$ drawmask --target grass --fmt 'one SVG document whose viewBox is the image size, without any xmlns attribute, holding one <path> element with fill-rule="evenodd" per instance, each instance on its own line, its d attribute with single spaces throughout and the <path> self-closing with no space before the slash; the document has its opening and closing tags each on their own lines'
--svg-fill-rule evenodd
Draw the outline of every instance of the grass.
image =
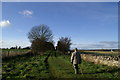
<svg viewBox="0 0 120 80">
<path fill-rule="evenodd" d="M 7 58 L 3 59 L 2 67 L 3 71 L 2 70 L 3 78 L 3 79 L 14 78 L 22 78 L 33 79 L 37 78 L 38 79 L 45 78 L 49 79 L 64 78 L 73 78 L 77 79 L 81 78 L 85 79 L 83 78 L 107 78 L 112 79 L 110 78 L 118 79 L 116 78 L 120 79 L 120 68 L 112 67 L 110 67 L 98 64 L 94 64 L 90 62 L 82 61 L 82 63 L 79 68 L 79 72 L 83 74 L 74 74 L 74 70 L 73 66 L 70 62 L 70 55 L 57 55 L 57 57 L 53 56 L 55 54 L 53 54 L 49 57 L 47 62 L 44 62 L 48 54 L 41 55 L 37 55 L 23 54 L 25 55 L 20 55 L 15 57 L 9 58 Z"/>
<path fill-rule="evenodd" d="M 120 53 L 119 52 L 115 52 L 105 51 L 83 51 L 80 53 L 87 54 L 91 54 L 101 56 L 116 56 L 120 55 Z"/>
<path fill-rule="evenodd" d="M 0 49 L 1 53 L 0 53 L 2 56 L 2 58 L 15 56 L 23 54 L 25 54 L 31 51 L 30 49 Z"/>
<path fill-rule="evenodd" d="M 103 54 L 118 54 L 117 50 L 116 52 L 112 51 L 114 52 L 108 51 L 84 51 L 86 52 L 90 52 Z"/>
<path fill-rule="evenodd" d="M 2 75 L 3 73 L 3 78 L 47 78 L 51 77 L 49 75 L 49 73 L 44 62 L 44 61 L 46 57 L 46 55 L 38 56 L 39 55 L 33 56 L 31 56 L 27 54 L 23 55 L 15 57 L 12 59 L 11 58 L 3 59 L 2 68 L 3 66 L 2 70 L 3 68 Z"/>
<path fill-rule="evenodd" d="M 110 67 L 98 64 L 94 64 L 90 62 L 82 61 L 82 63 L 83 64 L 79 65 L 79 72 L 83 74 L 74 74 L 74 70 L 73 66 L 70 62 L 70 56 L 66 55 L 68 56 L 62 56 L 55 58 L 57 57 L 50 57 L 48 61 L 49 62 L 50 70 L 51 73 L 55 75 L 52 75 L 54 79 L 55 78 L 113 78 L 117 79 L 115 78 L 120 78 L 119 75 L 120 77 L 120 69 L 115 67 Z"/>
</svg>

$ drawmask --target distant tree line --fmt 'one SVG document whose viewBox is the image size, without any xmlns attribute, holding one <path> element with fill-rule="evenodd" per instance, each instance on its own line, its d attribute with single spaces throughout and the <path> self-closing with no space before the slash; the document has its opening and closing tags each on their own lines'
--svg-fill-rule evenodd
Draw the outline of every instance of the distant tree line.
<svg viewBox="0 0 120 80">
<path fill-rule="evenodd" d="M 0 48 L 1 49 L 32 49 L 29 47 L 23 47 L 23 48 L 20 46 L 14 46 L 16 47 L 4 48 Z"/>
<path fill-rule="evenodd" d="M 39 53 L 49 51 L 59 51 L 63 53 L 68 52 L 66 51 L 70 50 L 70 46 L 72 43 L 71 44 L 71 39 L 67 37 L 63 37 L 59 38 L 58 43 L 57 41 L 57 45 L 55 48 L 54 44 L 52 31 L 50 29 L 47 25 L 41 24 L 41 25 L 33 27 L 32 28 L 30 31 L 29 33 L 28 31 L 28 38 L 32 44 L 31 43 L 31 48 L 33 53 Z"/>
</svg>

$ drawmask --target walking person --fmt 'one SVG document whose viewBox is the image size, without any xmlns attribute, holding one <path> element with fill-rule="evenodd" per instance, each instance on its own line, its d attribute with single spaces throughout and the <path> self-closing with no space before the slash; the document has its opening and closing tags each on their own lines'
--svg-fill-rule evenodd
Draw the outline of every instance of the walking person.
<svg viewBox="0 0 120 80">
<path fill-rule="evenodd" d="M 75 48 L 73 53 L 71 55 L 71 62 L 73 65 L 75 70 L 75 74 L 78 74 L 79 73 L 78 68 L 78 64 L 81 64 L 81 57 L 80 52 L 78 52 L 77 48 Z"/>
</svg>

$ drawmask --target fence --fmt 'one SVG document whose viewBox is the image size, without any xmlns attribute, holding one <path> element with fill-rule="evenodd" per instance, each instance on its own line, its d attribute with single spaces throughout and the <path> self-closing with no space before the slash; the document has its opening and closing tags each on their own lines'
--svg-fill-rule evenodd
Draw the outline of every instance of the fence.
<svg viewBox="0 0 120 80">
<path fill-rule="evenodd" d="M 2 58 L 8 57 L 15 56 L 28 53 L 29 52 L 31 51 L 29 50 L 2 50 L 2 54 L 1 52 L 2 56 Z"/>
</svg>

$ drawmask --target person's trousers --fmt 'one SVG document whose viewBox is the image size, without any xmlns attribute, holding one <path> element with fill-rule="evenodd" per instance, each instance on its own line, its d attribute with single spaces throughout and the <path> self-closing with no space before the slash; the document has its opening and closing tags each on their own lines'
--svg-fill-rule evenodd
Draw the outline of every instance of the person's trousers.
<svg viewBox="0 0 120 80">
<path fill-rule="evenodd" d="M 78 74 L 78 64 L 74 64 L 75 74 Z"/>
</svg>

